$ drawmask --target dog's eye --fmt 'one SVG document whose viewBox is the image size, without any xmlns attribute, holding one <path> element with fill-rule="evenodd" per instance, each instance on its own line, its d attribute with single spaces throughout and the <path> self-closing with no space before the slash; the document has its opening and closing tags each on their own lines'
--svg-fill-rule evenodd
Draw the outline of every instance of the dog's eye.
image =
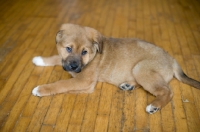
<svg viewBox="0 0 200 132">
<path fill-rule="evenodd" d="M 67 52 L 70 53 L 72 52 L 72 48 L 70 47 L 66 47 Z"/>
<path fill-rule="evenodd" d="M 86 52 L 88 51 L 84 50 L 82 51 L 82 55 L 84 55 L 88 53 Z"/>
</svg>

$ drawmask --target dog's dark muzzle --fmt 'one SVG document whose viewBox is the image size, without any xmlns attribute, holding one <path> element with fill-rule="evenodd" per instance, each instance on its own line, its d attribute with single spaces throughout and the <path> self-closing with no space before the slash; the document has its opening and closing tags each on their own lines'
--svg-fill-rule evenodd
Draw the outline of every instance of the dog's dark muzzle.
<svg viewBox="0 0 200 132">
<path fill-rule="evenodd" d="M 77 73 L 81 72 L 81 62 L 78 60 L 62 60 L 62 65 L 64 70 L 67 71 L 72 71 Z"/>
</svg>

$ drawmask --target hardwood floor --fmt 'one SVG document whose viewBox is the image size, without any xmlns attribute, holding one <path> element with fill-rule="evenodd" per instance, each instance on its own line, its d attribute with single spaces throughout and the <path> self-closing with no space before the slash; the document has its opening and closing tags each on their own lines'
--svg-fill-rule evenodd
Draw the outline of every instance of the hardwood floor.
<svg viewBox="0 0 200 132">
<path fill-rule="evenodd" d="M 37 67 L 33 65 L 31 59 L 37 55 L 49 56 L 57 53 L 55 46 L 55 35 L 62 23 L 73 23 L 91 27 L 96 29 L 106 36 L 119 37 L 136 37 L 156 44 L 164 49 L 178 61 L 186 73 L 191 77 L 200 81 L 200 1 L 196 0 L 1 0 L 0 3 L 0 131 L 3 132 L 17 131 L 22 132 L 27 131 L 42 132 L 59 131 L 76 132 L 80 131 L 85 132 L 100 132 L 104 131 L 113 132 L 144 132 L 148 131 L 153 132 L 188 132 L 196 132 L 200 131 L 200 91 L 177 81 L 176 79 L 172 80 L 171 85 L 174 95 L 172 101 L 160 111 L 155 114 L 150 115 L 145 112 L 146 105 L 152 101 L 155 97 L 145 91 L 141 88 L 131 91 L 124 92 L 109 84 L 99 82 L 96 87 L 95 91 L 91 94 L 61 94 L 42 98 L 34 97 L 31 93 L 32 89 L 38 85 L 57 81 L 57 80 L 70 78 L 69 74 L 63 71 L 61 67 L 57 66 L 53 67 Z"/>
</svg>

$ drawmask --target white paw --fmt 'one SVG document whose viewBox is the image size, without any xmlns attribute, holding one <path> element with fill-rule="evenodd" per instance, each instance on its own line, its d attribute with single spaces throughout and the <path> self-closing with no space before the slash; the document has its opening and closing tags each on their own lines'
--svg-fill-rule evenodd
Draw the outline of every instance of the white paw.
<svg viewBox="0 0 200 132">
<path fill-rule="evenodd" d="M 146 112 L 149 112 L 147 113 L 152 114 L 158 111 L 160 108 L 158 108 L 150 104 L 150 106 L 149 104 L 146 108 Z"/>
<path fill-rule="evenodd" d="M 39 91 L 38 93 L 39 86 L 36 87 L 32 90 L 32 94 L 35 96 L 40 96 Z"/>
<path fill-rule="evenodd" d="M 42 58 L 43 57 L 37 56 L 33 58 L 32 61 L 36 66 L 46 66 Z"/>
</svg>

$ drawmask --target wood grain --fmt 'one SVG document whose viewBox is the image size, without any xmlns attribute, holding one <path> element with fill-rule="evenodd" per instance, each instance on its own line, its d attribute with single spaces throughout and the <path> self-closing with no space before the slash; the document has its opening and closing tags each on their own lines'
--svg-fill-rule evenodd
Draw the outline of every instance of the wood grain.
<svg viewBox="0 0 200 132">
<path fill-rule="evenodd" d="M 0 0 L 0 7 L 1 10 L 0 15 L 0 131 L 4 132 L 11 131 L 23 132 L 26 131 L 42 131 L 46 132 L 55 131 L 75 132 L 79 131 L 86 132 L 137 132 L 141 131 L 159 132 L 163 131 L 168 132 L 196 132 L 200 130 L 200 91 L 182 83 L 174 79 L 170 83 L 174 96 L 171 102 L 160 111 L 155 114 L 150 115 L 145 112 L 146 105 L 150 103 L 155 97 L 141 88 L 136 89 L 132 91 L 122 91 L 110 84 L 98 82 L 94 92 L 90 94 L 63 94 L 40 98 L 32 96 L 31 92 L 34 87 L 42 84 L 54 82 L 61 79 L 68 79 L 72 77 L 59 66 L 51 67 L 37 67 L 32 64 L 31 59 L 35 56 L 41 55 L 46 56 L 57 54 L 55 42 L 55 35 L 62 23 L 74 23 L 95 28 L 105 36 L 122 38 L 127 37 L 143 39 L 156 45 L 161 47 L 176 59 L 186 73 L 191 77 L 200 81 L 200 2 L 196 0 L 99 0 L 41 0 L 32 1 L 18 0 Z"/>
</svg>

